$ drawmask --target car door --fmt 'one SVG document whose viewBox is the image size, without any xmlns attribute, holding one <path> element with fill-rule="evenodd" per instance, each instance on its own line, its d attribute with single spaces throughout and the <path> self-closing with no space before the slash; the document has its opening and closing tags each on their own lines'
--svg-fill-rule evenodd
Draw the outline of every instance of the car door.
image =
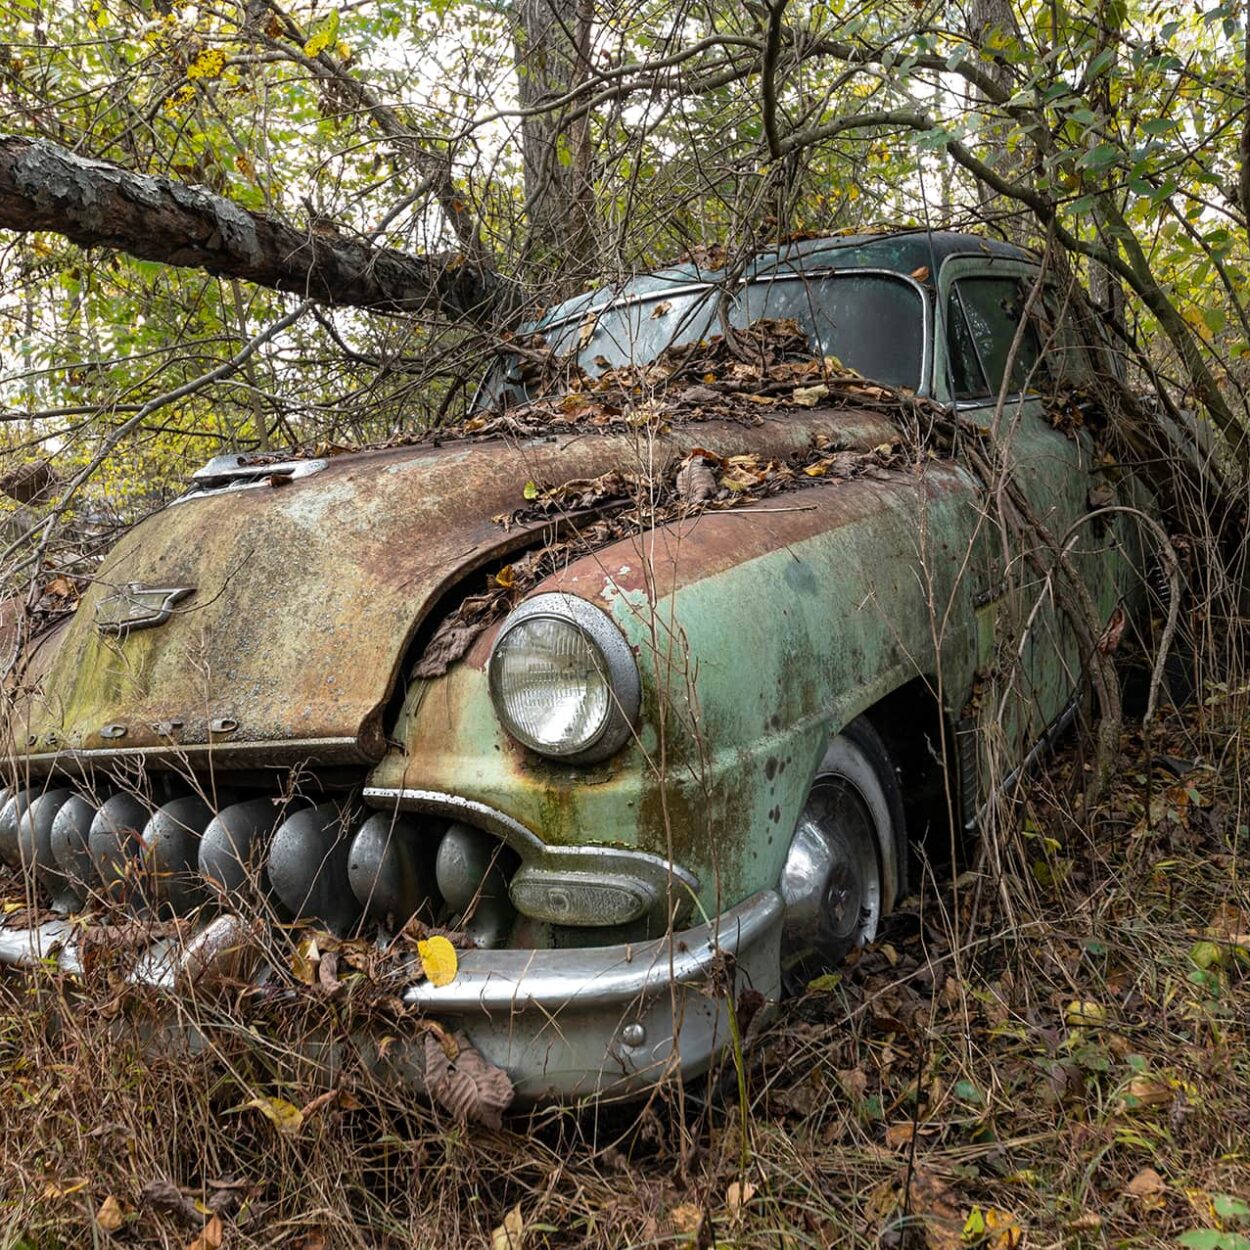
<svg viewBox="0 0 1250 1250">
<path fill-rule="evenodd" d="M 1048 419 L 1046 398 L 1064 364 L 1055 335 L 1043 344 L 1036 322 L 1025 314 L 1038 269 L 1024 260 L 979 256 L 948 259 L 940 274 L 939 301 L 942 317 L 933 391 L 955 405 L 963 418 L 990 433 L 1000 459 L 998 472 L 1011 475 L 1049 535 L 1060 544 L 1071 544 L 1070 557 L 1092 587 L 1099 587 L 1102 541 L 1085 522 L 1090 506 L 1091 471 L 1096 467 L 1092 440 L 1078 431 L 1061 431 Z M 977 611 L 982 681 L 978 723 L 982 760 L 998 778 L 1014 769 L 1032 747 L 1075 706 L 1083 657 L 1074 631 L 1060 603 L 1054 554 L 1044 543 L 1003 524 L 991 497 L 1001 483 L 991 481 L 968 563 Z M 1108 614 L 1115 600 L 1098 608 Z"/>
</svg>

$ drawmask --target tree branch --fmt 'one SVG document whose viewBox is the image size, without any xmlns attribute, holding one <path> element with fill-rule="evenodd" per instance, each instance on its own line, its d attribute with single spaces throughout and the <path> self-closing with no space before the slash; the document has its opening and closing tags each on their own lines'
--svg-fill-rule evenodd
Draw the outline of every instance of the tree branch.
<svg viewBox="0 0 1250 1250">
<path fill-rule="evenodd" d="M 49 143 L 0 133 L 0 228 L 22 232 L 51 231 L 85 247 L 106 246 L 142 259 L 195 269 L 305 296 L 324 304 L 354 306 L 385 312 L 415 312 L 436 309 L 478 320 L 491 313 L 498 292 L 494 275 L 466 262 L 459 253 L 418 256 L 366 244 L 349 236 L 296 229 L 248 210 L 203 188 L 124 170 L 116 165 L 77 156 Z"/>
</svg>

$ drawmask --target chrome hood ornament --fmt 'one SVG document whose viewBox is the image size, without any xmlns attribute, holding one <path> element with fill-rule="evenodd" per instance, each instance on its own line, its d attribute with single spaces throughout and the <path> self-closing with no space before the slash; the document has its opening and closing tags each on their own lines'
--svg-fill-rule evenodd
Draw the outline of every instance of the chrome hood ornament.
<svg viewBox="0 0 1250 1250">
<path fill-rule="evenodd" d="M 97 603 L 95 615 L 97 628 L 101 634 L 125 637 L 132 631 L 160 626 L 170 618 L 175 604 L 194 593 L 194 587 L 150 587 L 138 582 L 130 582 L 123 589 Z"/>
</svg>

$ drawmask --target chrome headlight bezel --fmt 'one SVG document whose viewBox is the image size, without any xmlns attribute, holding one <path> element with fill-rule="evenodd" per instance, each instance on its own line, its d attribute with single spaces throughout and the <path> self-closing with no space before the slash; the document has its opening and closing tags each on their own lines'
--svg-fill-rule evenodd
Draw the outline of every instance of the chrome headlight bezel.
<svg viewBox="0 0 1250 1250">
<path fill-rule="evenodd" d="M 495 713 L 508 735 L 544 758 L 567 763 L 592 763 L 606 758 L 621 748 L 630 736 L 641 705 L 641 684 L 638 666 L 630 645 L 606 612 L 574 594 L 548 591 L 526 600 L 505 619 L 493 644 L 488 664 L 488 684 Z M 592 737 L 564 751 L 536 741 L 519 729 L 508 712 L 500 687 L 502 645 L 519 628 L 537 619 L 550 619 L 575 627 L 600 659 L 610 692 L 606 714 Z"/>
</svg>

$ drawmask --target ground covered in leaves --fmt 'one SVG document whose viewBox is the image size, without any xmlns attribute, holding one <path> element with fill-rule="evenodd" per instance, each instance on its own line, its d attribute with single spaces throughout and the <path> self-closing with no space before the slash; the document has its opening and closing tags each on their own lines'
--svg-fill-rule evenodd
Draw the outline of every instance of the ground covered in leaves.
<svg viewBox="0 0 1250 1250">
<path fill-rule="evenodd" d="M 277 1053 L 258 1066 L 243 1045 L 191 1060 L 140 1050 L 114 1004 L 84 1005 L 57 974 L 0 973 L 0 1246 L 365 1247 L 761 1246 L 994 1247 L 1188 1246 L 1192 1250 L 1245 1250 L 1250 1243 L 1250 910 L 1240 724 L 1217 693 L 1159 725 L 1148 744 L 1129 732 L 1116 789 L 1098 812 L 1079 814 L 1082 753 L 1070 746 L 955 874 L 918 874 L 919 885 L 874 946 L 788 1004 L 744 1056 L 715 1079 L 661 1092 L 645 1106 L 513 1115 L 496 1131 L 423 1106 L 353 1070 L 325 1091 Z"/>
</svg>

